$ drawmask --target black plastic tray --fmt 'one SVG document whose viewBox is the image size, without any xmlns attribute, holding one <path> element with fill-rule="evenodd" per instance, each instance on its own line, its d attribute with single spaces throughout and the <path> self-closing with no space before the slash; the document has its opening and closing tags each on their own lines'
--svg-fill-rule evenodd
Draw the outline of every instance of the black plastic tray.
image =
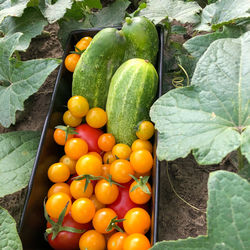
<svg viewBox="0 0 250 250">
<path fill-rule="evenodd" d="M 43 201 L 51 184 L 47 177 L 47 173 L 48 167 L 59 159 L 59 157 L 63 155 L 62 147 L 54 143 L 53 136 L 54 127 L 59 124 L 62 124 L 62 115 L 66 108 L 66 104 L 71 95 L 72 73 L 66 70 L 63 63 L 60 66 L 52 96 L 50 106 L 45 121 L 33 168 L 28 186 L 28 189 L 18 230 L 23 244 L 23 249 L 51 249 L 44 238 L 44 233 L 46 222 L 43 213 Z M 159 170 L 159 163 L 157 159 L 155 159 L 152 176 L 152 185 L 153 189 L 152 196 L 152 223 L 150 232 L 151 234 L 151 243 L 154 244 L 158 239 L 158 232 L 157 228 L 158 216 L 158 206 Z M 100 29 L 92 28 L 94 29 L 77 30 L 70 33 L 63 58 L 63 62 L 68 53 L 74 49 L 74 45 L 84 36 L 89 36 L 93 37 Z M 160 97 L 162 93 L 162 78 L 163 56 L 164 34 L 162 26 L 157 27 L 159 38 L 159 50 L 157 63 L 156 67 L 159 75 L 159 87 L 158 92 Z M 155 143 L 157 143 L 157 134 L 155 138 Z"/>
</svg>

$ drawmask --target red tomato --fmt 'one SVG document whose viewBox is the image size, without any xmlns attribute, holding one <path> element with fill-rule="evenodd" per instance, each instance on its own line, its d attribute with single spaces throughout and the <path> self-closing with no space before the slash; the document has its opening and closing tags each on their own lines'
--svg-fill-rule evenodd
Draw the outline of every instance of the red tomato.
<svg viewBox="0 0 250 250">
<path fill-rule="evenodd" d="M 48 235 L 48 241 L 51 247 L 55 249 L 61 249 L 59 250 L 67 249 L 65 250 L 72 249 L 79 249 L 79 241 L 82 234 L 83 233 L 73 233 L 65 231 L 60 231 L 62 232 L 59 232 L 54 240 L 52 240 L 52 233 Z M 65 216 L 63 221 L 62 226 L 72 227 L 77 229 L 86 230 L 86 231 L 91 229 L 92 228 L 92 224 L 90 223 L 82 224 L 75 222 L 71 216 L 71 214 L 70 213 Z M 47 228 L 51 228 L 51 224 L 47 222 Z M 52 219 L 56 222 L 58 220 Z"/>
<path fill-rule="evenodd" d="M 119 194 L 117 199 L 112 204 L 108 205 L 107 206 L 107 207 L 112 209 L 117 213 L 118 219 L 123 219 L 126 213 L 131 209 L 135 207 L 140 207 L 144 208 L 148 207 L 144 205 L 139 205 L 132 202 L 129 196 L 129 190 L 130 186 L 133 181 L 130 181 L 130 182 L 123 184 L 122 183 L 123 187 L 119 187 L 118 185 L 119 190 Z M 123 223 L 121 222 L 117 225 L 122 228 L 123 228 Z"/>
<path fill-rule="evenodd" d="M 99 153 L 101 153 L 101 149 L 98 146 L 98 140 L 99 136 L 103 134 L 103 132 L 102 130 L 90 127 L 88 124 L 82 124 L 77 127 L 76 128 L 76 132 L 79 134 L 75 134 L 74 137 L 77 137 L 83 139 L 87 142 L 88 146 L 88 150 L 89 152 L 93 151 Z"/>
</svg>

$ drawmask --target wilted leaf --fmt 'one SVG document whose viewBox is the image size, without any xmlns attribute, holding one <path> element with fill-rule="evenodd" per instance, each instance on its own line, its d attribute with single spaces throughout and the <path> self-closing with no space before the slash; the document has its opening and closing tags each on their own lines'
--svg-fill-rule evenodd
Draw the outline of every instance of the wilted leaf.
<svg viewBox="0 0 250 250">
<path fill-rule="evenodd" d="M 39 59 L 21 62 L 11 57 L 18 43 L 21 33 L 16 33 L 12 35 L 0 39 L 0 123 L 5 127 L 9 127 L 10 125 L 15 123 L 15 114 L 17 110 L 23 110 L 24 106 L 23 104 L 26 99 L 37 91 L 46 79 L 49 74 L 57 67 L 61 60 L 55 59 Z"/>
<path fill-rule="evenodd" d="M 17 45 L 16 50 L 23 51 L 25 51 L 28 47 L 32 38 L 37 36 L 38 35 L 43 31 L 43 29 L 48 23 L 44 18 L 39 11 L 34 8 L 27 8 L 21 17 L 6 17 L 4 20 L 0 25 L 0 29 L 4 34 L 5 38 L 6 37 L 18 32 L 21 32 L 22 34 Z"/>
<path fill-rule="evenodd" d="M 53 23 L 63 17 L 66 11 L 66 9 L 70 9 L 72 5 L 73 1 L 71 0 L 58 0 L 54 3 L 53 4 L 51 0 L 40 0 L 39 5 L 39 7 L 44 16 L 45 17 L 46 17 L 49 22 L 49 23 Z"/>
<path fill-rule="evenodd" d="M 153 105 L 150 113 L 152 121 L 156 123 L 156 128 L 159 132 L 159 143 L 157 149 L 157 154 L 160 160 L 173 160 L 180 157 L 186 157 L 192 151 L 198 163 L 203 165 L 219 163 L 226 155 L 241 146 L 242 152 L 250 162 L 249 138 L 250 116 L 250 67 L 249 63 L 250 53 L 250 31 L 237 39 L 221 39 L 213 42 L 198 62 L 192 80 L 192 86 L 172 90 L 167 93 L 156 101 Z"/>
<path fill-rule="evenodd" d="M 216 2 L 205 7 L 202 12 L 201 18 L 201 22 L 197 27 L 196 29 L 199 30 L 208 31 L 215 30 L 221 27 L 226 24 L 234 23 L 239 20 L 243 20 L 247 18 L 250 18 L 250 1 L 248 0 L 221 0 Z"/>
<path fill-rule="evenodd" d="M 174 241 L 164 241 L 156 243 L 152 248 L 154 250 L 195 250 L 228 249 L 248 249 L 250 245 L 249 231 L 250 219 L 250 184 L 245 180 L 236 174 L 225 171 L 217 171 L 210 174 L 208 182 L 208 205 L 207 210 L 208 232 L 208 236 L 200 236 L 196 238 L 191 238 Z"/>
<path fill-rule="evenodd" d="M 196 23 L 200 20 L 198 15 L 196 14 L 201 11 L 201 7 L 195 2 L 184 2 L 180 0 L 148 0 L 147 2 L 147 6 L 146 8 L 141 10 L 139 14 L 141 16 L 145 16 L 156 24 L 161 22 L 162 21 L 167 18 L 171 21 L 174 19 L 183 23 L 189 22 L 190 23 Z"/>
<path fill-rule="evenodd" d="M 0 134 L 0 177 L 0 198 L 8 194 L 11 194 L 24 188 L 28 183 L 36 154 L 38 145 L 40 138 L 40 132 L 30 131 L 20 131 L 16 132 L 12 132 Z"/>
<path fill-rule="evenodd" d="M 1 207 L 0 208 L 0 249 L 9 249 L 22 250 L 22 244 L 17 231 L 16 224 L 15 220 L 12 217 L 8 212 L 8 211 Z"/>
<path fill-rule="evenodd" d="M 8 16 L 12 16 L 19 17 L 23 14 L 24 9 L 25 9 L 29 0 L 15 0 L 17 1 L 9 0 L 1 0 L 0 3 L 0 24 L 4 18 Z"/>
</svg>

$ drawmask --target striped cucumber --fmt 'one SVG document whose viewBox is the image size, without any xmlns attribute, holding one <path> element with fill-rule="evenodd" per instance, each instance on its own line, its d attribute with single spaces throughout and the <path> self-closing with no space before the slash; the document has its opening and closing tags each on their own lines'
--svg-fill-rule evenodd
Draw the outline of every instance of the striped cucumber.
<svg viewBox="0 0 250 250">
<path fill-rule="evenodd" d="M 156 59 L 158 51 L 159 44 L 159 40 L 157 31 L 155 26 L 150 20 L 142 16 L 131 18 L 127 17 L 122 29 L 126 38 L 127 42 L 127 48 L 125 54 L 125 61 L 132 58 L 141 58 L 149 61 L 154 64 L 156 63 Z"/>
<path fill-rule="evenodd" d="M 136 127 L 140 121 L 149 119 L 149 110 L 157 93 L 158 81 L 158 75 L 153 65 L 146 60 L 135 58 L 127 61 L 120 66 L 112 78 L 108 95 L 106 107 L 106 111 L 108 116 L 107 130 L 115 136 L 117 143 L 124 143 L 130 146 L 136 138 Z"/>
<path fill-rule="evenodd" d="M 81 56 L 79 62 L 78 62 L 73 75 L 72 91 L 72 95 L 79 95 L 84 96 L 88 100 L 90 107 L 98 107 L 105 108 L 108 91 L 110 83 L 112 76 L 123 61 L 126 47 L 126 43 L 125 38 L 122 31 L 118 31 L 117 29 L 113 28 L 105 28 L 97 33 L 94 37 L 88 48 L 86 50 Z"/>
</svg>

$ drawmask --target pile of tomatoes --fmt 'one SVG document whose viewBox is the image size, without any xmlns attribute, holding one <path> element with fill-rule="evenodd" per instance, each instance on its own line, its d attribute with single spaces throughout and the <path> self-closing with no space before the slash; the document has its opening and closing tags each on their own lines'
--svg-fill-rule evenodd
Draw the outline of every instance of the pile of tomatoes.
<svg viewBox="0 0 250 250">
<path fill-rule="evenodd" d="M 109 249 L 141 250 L 150 248 L 150 242 L 145 235 L 150 229 L 151 221 L 148 202 L 151 198 L 151 186 L 148 182 L 153 164 L 152 145 L 149 139 L 154 135 L 154 125 L 149 121 L 142 121 L 138 126 L 136 133 L 138 139 L 134 141 L 131 147 L 122 143 L 116 143 L 115 137 L 109 133 L 105 133 L 105 126 L 107 122 L 107 115 L 104 109 L 96 107 L 89 109 L 88 101 L 83 96 L 73 96 L 68 101 L 67 106 L 68 110 L 64 113 L 63 118 L 65 125 L 56 126 L 53 137 L 56 143 L 64 147 L 64 154 L 59 161 L 51 165 L 48 170 L 48 178 L 53 184 L 48 191 L 44 207 L 45 216 L 48 222 L 45 236 L 53 249 L 92 249 L 96 250 Z M 85 49 L 81 47 L 76 50 Z"/>
</svg>

